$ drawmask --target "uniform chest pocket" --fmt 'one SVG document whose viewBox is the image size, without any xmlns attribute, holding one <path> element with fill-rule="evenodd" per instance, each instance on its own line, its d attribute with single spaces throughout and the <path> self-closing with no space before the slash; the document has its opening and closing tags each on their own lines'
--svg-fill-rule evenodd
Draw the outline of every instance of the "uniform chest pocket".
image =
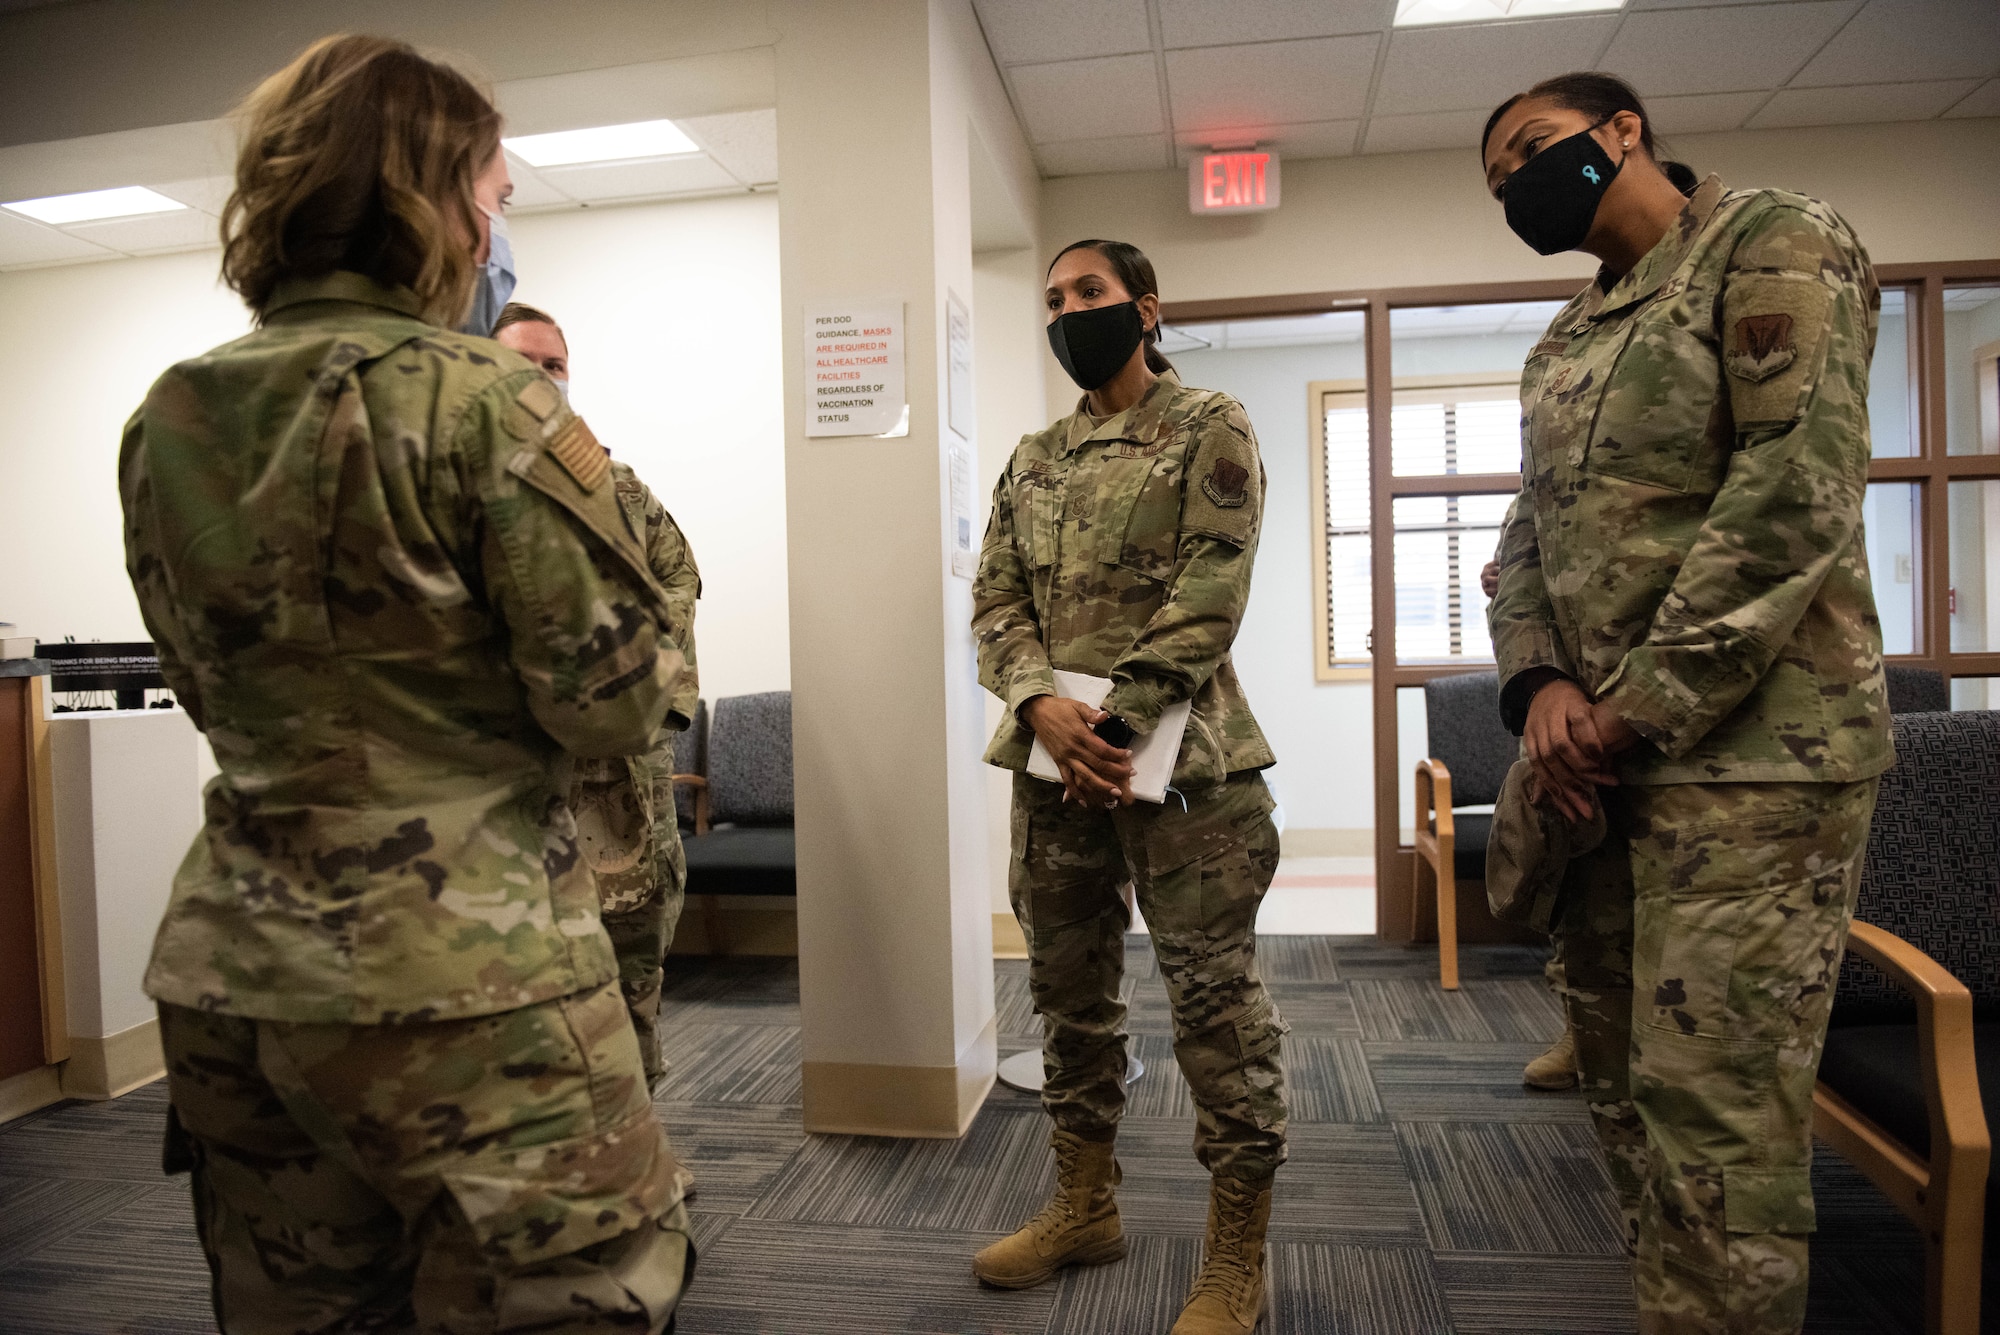
<svg viewBox="0 0 2000 1335">
<path fill-rule="evenodd" d="M 1053 474 L 1029 472 L 1020 476 L 1013 488 L 1014 523 L 1017 547 L 1029 566 L 1038 568 L 1051 564 L 1055 559 L 1060 518 L 1060 499 Z"/>
<path fill-rule="evenodd" d="M 1183 465 L 1178 451 L 1168 450 L 1145 457 L 1127 458 L 1113 455 L 1104 459 L 1092 526 L 1094 550 L 1100 562 L 1130 569 L 1152 580 L 1164 582 L 1171 578 L 1178 550 Z"/>
<path fill-rule="evenodd" d="M 1589 442 L 1586 469 L 1591 473 L 1682 493 L 1711 493 L 1719 484 L 1732 434 L 1720 396 L 1721 371 L 1710 318 L 1701 318 L 1693 302 L 1663 298 L 1638 314 L 1621 351 L 1605 376 Z"/>
</svg>

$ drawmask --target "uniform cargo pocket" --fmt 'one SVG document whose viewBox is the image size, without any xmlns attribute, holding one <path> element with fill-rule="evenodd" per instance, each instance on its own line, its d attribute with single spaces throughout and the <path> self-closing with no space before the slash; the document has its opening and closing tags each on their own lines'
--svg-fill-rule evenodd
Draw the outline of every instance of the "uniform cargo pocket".
<svg viewBox="0 0 2000 1335">
<path fill-rule="evenodd" d="M 1801 1167 L 1772 1169 L 1743 1166 L 1723 1166 L 1725 1230 L 1734 1234 L 1778 1233 L 1805 1234 L 1816 1230 L 1816 1216 L 1808 1168 Z"/>
<path fill-rule="evenodd" d="M 1176 452 L 1169 451 L 1131 460 L 1113 456 L 1104 461 L 1097 510 L 1093 518 L 1098 558 L 1103 563 L 1124 567 L 1158 582 L 1170 580 L 1178 554 L 1181 462 Z"/>
<path fill-rule="evenodd" d="M 1636 317 L 1633 333 L 1609 371 L 1588 450 L 1587 472 L 1682 493 L 1715 491 L 1733 440 L 1726 411 L 1719 411 L 1720 367 L 1714 345 L 1674 316 L 1679 303 L 1658 303 Z"/>
<path fill-rule="evenodd" d="M 489 1258 L 518 1266 L 564 1256 L 650 1223 L 671 1208 L 679 1169 L 650 1105 L 619 1127 L 564 1141 L 493 1152 L 441 1173 L 482 1250 Z"/>
</svg>

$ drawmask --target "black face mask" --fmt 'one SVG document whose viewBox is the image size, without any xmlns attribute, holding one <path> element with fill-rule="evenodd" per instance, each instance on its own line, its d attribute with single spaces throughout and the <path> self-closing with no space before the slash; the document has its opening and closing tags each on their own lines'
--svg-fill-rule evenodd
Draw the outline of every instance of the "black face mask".
<svg viewBox="0 0 2000 1335">
<path fill-rule="evenodd" d="M 1146 333 L 1135 301 L 1065 313 L 1046 326 L 1049 343 L 1059 363 L 1078 386 L 1088 393 L 1111 380 L 1127 363 Z"/>
<path fill-rule="evenodd" d="M 1590 130 L 1563 139 L 1543 149 L 1507 179 L 1501 193 L 1508 225 L 1523 241 L 1544 256 L 1578 248 L 1589 232 L 1603 194 L 1619 172 L 1621 164 L 1613 163 Z"/>
</svg>

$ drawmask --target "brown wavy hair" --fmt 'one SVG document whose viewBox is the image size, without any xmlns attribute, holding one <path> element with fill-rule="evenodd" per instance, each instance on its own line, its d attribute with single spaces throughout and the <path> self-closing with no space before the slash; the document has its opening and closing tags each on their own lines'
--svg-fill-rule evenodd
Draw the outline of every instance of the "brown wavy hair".
<svg viewBox="0 0 2000 1335">
<path fill-rule="evenodd" d="M 234 189 L 222 214 L 223 278 L 261 318 L 281 281 L 346 270 L 416 293 L 429 322 L 455 326 L 469 309 L 476 272 L 471 239 L 481 235 L 472 184 L 499 148 L 501 119 L 487 95 L 462 73 L 422 56 L 405 43 L 364 34 L 322 37 L 251 93 L 237 110 L 241 136 Z"/>
</svg>

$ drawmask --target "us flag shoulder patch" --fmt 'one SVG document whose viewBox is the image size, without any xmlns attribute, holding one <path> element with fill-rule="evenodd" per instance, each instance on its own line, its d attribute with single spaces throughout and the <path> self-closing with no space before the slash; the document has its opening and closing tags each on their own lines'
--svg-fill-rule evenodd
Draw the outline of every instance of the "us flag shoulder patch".
<svg viewBox="0 0 2000 1335">
<path fill-rule="evenodd" d="M 573 417 L 548 445 L 548 451 L 586 492 L 595 492 L 610 472 L 609 453 L 601 446 L 581 417 Z"/>
</svg>

